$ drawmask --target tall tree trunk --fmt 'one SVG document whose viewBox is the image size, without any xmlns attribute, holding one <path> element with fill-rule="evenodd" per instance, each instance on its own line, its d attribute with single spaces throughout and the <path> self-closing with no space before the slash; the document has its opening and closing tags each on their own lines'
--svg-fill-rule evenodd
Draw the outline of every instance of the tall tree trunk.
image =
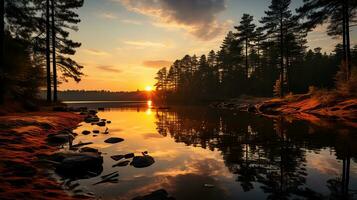
<svg viewBox="0 0 357 200">
<path fill-rule="evenodd" d="M 284 48 L 283 46 L 284 44 L 283 39 L 284 41 L 283 34 L 283 17 L 281 12 L 280 21 L 280 57 L 281 55 L 280 60 L 280 97 L 283 98 L 284 96 Z"/>
<path fill-rule="evenodd" d="M 291 65 L 290 61 L 289 57 L 290 59 L 290 55 L 287 50 L 286 66 L 286 76 L 287 84 L 286 91 L 287 93 L 291 92 Z"/>
<path fill-rule="evenodd" d="M 5 59 L 4 52 L 4 46 L 5 28 L 5 9 L 4 0 L 0 0 L 0 21 L 1 19 L 0 26 L 0 105 L 3 104 L 4 100 L 4 95 L 5 91 L 4 84 L 4 57 Z"/>
<path fill-rule="evenodd" d="M 47 102 L 51 102 L 51 80 L 50 63 L 50 5 L 49 0 L 46 0 L 46 63 L 47 81 Z"/>
<path fill-rule="evenodd" d="M 351 75 L 351 61 L 352 63 L 351 57 L 350 40 L 350 30 L 349 23 L 350 19 L 349 14 L 349 0 L 346 0 L 345 13 L 345 23 L 346 31 L 346 53 L 347 71 L 347 80 L 349 80 Z"/>
<path fill-rule="evenodd" d="M 346 14 L 345 16 L 346 8 L 345 2 L 343 2 L 342 7 L 342 16 L 343 14 L 342 21 L 342 37 L 343 41 L 342 45 L 343 51 L 342 50 L 343 55 L 342 62 L 342 67 L 344 67 L 346 71 L 346 75 L 345 79 L 348 80 L 348 75 L 347 58 L 346 41 Z"/>
<path fill-rule="evenodd" d="M 245 72 L 246 70 L 246 77 L 247 81 L 249 78 L 249 74 L 248 59 L 248 38 L 247 37 L 245 43 L 246 41 L 245 49 L 245 62 L 246 66 L 244 67 L 246 67 Z"/>
<path fill-rule="evenodd" d="M 51 10 L 52 30 L 52 58 L 53 64 L 52 62 L 53 68 L 53 101 L 56 102 L 57 102 L 58 98 L 57 89 L 57 77 L 56 60 L 56 39 L 55 22 L 55 0 L 51 0 Z"/>
</svg>

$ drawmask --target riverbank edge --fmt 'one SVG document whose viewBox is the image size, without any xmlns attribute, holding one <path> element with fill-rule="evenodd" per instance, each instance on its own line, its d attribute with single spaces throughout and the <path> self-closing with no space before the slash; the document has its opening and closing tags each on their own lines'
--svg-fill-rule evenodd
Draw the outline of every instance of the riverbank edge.
<svg viewBox="0 0 357 200">
<path fill-rule="evenodd" d="M 320 99 L 310 94 L 305 94 L 301 95 L 292 95 L 283 99 L 277 98 L 242 97 L 240 98 L 225 100 L 226 101 L 212 103 L 210 107 L 218 109 L 248 112 L 257 114 L 273 118 L 282 117 L 307 121 L 317 124 L 326 124 L 326 122 L 339 122 L 352 127 L 357 128 L 357 98 L 337 99 L 326 104 L 322 103 Z"/>
<path fill-rule="evenodd" d="M 60 199 L 69 200 L 75 198 L 70 196 L 52 176 L 53 170 L 48 164 L 40 162 L 41 156 L 51 154 L 58 151 L 59 147 L 49 145 L 46 141 L 48 135 L 67 129 L 75 129 L 83 120 L 83 116 L 70 112 L 56 112 L 45 109 L 41 111 L 14 113 L 8 113 L 0 117 L 0 173 L 0 199 L 44 199 L 55 200 Z"/>
</svg>

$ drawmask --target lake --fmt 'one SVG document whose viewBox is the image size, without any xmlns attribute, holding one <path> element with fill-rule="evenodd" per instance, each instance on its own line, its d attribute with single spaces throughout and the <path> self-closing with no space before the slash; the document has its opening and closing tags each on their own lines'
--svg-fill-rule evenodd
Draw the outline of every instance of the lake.
<svg viewBox="0 0 357 200">
<path fill-rule="evenodd" d="M 357 184 L 357 134 L 356 130 L 337 123 L 315 124 L 279 117 L 272 119 L 248 113 L 217 110 L 199 107 L 174 107 L 167 110 L 160 110 L 152 108 L 150 103 L 140 103 L 123 106 L 116 106 L 98 102 L 94 104 L 78 103 L 68 105 L 95 107 L 110 107 L 98 113 L 99 117 L 113 122 L 104 127 L 83 123 L 75 132 L 79 134 L 73 143 L 84 142 L 94 142 L 89 146 L 101 150 L 104 160 L 101 176 L 107 174 L 118 171 L 117 181 L 111 183 L 95 184 L 101 180 L 100 176 L 78 180 L 71 180 L 69 183 L 77 185 L 76 190 L 91 192 L 98 198 L 105 199 L 130 199 L 148 194 L 159 189 L 165 189 L 169 195 L 179 200 L 264 199 L 331 199 L 356 198 Z M 113 155 L 132 153 L 139 155 L 145 151 L 155 159 L 155 164 L 145 168 L 135 168 L 130 165 L 119 167 L 111 167 L 119 162 L 109 158 Z M 82 135 L 81 131 L 98 129 L 103 133 L 107 126 L 110 134 Z M 108 144 L 103 141 L 110 137 L 121 137 L 125 141 L 115 144 Z"/>
</svg>

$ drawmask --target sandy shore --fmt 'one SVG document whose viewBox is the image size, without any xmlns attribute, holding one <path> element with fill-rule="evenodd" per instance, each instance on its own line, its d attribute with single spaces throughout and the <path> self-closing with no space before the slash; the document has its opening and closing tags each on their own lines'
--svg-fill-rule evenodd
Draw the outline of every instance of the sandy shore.
<svg viewBox="0 0 357 200">
<path fill-rule="evenodd" d="M 0 193 L 0 199 L 66 199 L 72 199 L 49 174 L 50 172 L 45 164 L 40 162 L 41 155 L 48 155 L 58 150 L 57 147 L 49 146 L 45 140 L 48 134 L 55 133 L 65 129 L 73 129 L 84 119 L 79 115 L 68 112 L 55 112 L 47 111 L 45 112 L 17 113 L 8 114 L 5 116 L 0 116 Z"/>
</svg>

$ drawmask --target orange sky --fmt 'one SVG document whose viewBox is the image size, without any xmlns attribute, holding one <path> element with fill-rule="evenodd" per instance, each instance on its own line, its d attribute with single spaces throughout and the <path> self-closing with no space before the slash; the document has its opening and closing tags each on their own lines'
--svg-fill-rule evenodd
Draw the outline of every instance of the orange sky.
<svg viewBox="0 0 357 200">
<path fill-rule="evenodd" d="M 245 12 L 255 16 L 256 24 L 263 15 L 268 6 L 270 1 L 252 0 L 248 1 L 242 0 L 208 0 L 203 4 L 195 5 L 200 1 L 184 0 L 177 1 L 149 0 L 85 0 L 84 7 L 79 10 L 79 14 L 82 21 L 79 25 L 79 31 L 72 33 L 71 37 L 76 41 L 82 42 L 82 46 L 73 58 L 85 67 L 83 71 L 85 75 L 79 84 L 72 81 L 60 85 L 59 90 L 74 89 L 124 91 L 143 90 L 148 86 L 153 86 L 155 82 L 155 75 L 159 68 L 169 66 L 175 60 L 187 54 L 194 54 L 198 55 L 207 53 L 212 49 L 217 51 L 225 35 L 236 24 Z M 332 39 L 326 35 L 324 27 L 318 27 L 308 38 L 310 48 L 321 46 L 324 51 L 330 52 L 338 41 Z M 293 9 L 302 4 L 301 0 L 291 2 Z M 357 39 L 356 29 L 351 34 L 353 44 Z"/>
</svg>

